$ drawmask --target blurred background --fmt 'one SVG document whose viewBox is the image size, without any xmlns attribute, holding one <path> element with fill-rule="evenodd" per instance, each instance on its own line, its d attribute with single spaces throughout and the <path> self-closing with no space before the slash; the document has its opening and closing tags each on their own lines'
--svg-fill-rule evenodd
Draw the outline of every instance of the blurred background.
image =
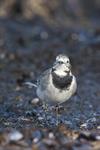
<svg viewBox="0 0 100 150">
<path fill-rule="evenodd" d="M 6 0 L 0 0 L 0 17 L 3 18 L 7 18 L 19 21 L 30 21 L 36 23 L 37 21 L 39 22 L 40 20 L 49 26 L 51 26 L 49 25 L 56 27 L 54 26 L 60 27 L 73 26 L 72 23 L 73 21 L 75 28 L 79 23 L 83 25 L 89 24 L 89 21 L 92 21 L 93 25 L 97 25 L 99 21 L 100 17 L 100 1 L 98 0 L 57 0 L 50 0 L 52 1 L 44 0 L 25 0 L 27 1 L 21 0 L 9 0 L 9 2 Z"/>
<path fill-rule="evenodd" d="M 100 92 L 100 88 L 99 84 L 100 78 L 100 0 L 8 0 L 0 0 L 0 128 L 13 127 L 20 128 L 24 126 L 40 126 L 40 124 L 37 119 L 33 117 L 29 122 L 23 118 L 27 117 L 26 113 L 30 111 L 35 110 L 34 115 L 39 111 L 41 107 L 37 108 L 33 106 L 30 102 L 35 96 L 36 98 L 35 90 L 26 88 L 22 85 L 24 81 L 36 81 L 37 76 L 39 76 L 42 71 L 51 66 L 57 54 L 61 53 L 65 53 L 71 58 L 72 66 L 73 71 L 77 78 L 78 84 L 78 90 L 82 99 L 72 98 L 72 102 L 66 105 L 67 110 L 63 113 L 67 114 L 61 117 L 63 123 L 67 125 L 70 120 L 69 126 L 73 128 L 83 128 L 82 124 L 86 123 L 85 126 L 87 128 L 97 128 L 100 122 L 99 118 L 100 114 L 99 102 Z M 51 115 L 52 122 L 51 126 L 55 124 L 55 118 L 54 120 Z M 41 126 L 45 126 L 42 121 Z M 48 124 L 51 122 L 50 119 Z M 42 113 L 38 115 L 43 115 Z"/>
<path fill-rule="evenodd" d="M 99 20 L 100 15 L 100 1 L 98 0 L 50 0 L 52 1 L 46 0 L 24 0 L 9 0 L 9 2 L 6 0 L 0 0 L 0 17 L 6 17 L 21 20 L 27 20 L 33 21 L 37 18 L 39 21 L 39 17 L 42 21 L 44 21 L 48 24 L 53 23 L 59 26 L 63 25 L 64 26 L 69 24 L 69 22 L 73 21 L 84 21 L 84 19 L 89 19 L 89 22 L 92 18 L 95 21 Z"/>
</svg>

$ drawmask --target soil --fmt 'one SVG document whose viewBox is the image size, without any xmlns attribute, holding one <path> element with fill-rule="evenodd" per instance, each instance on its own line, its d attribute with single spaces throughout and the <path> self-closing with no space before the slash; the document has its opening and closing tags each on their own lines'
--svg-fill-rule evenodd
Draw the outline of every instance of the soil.
<svg viewBox="0 0 100 150">
<path fill-rule="evenodd" d="M 0 21 L 0 132 L 0 149 L 13 149 L 14 147 L 17 149 L 31 149 L 38 150 L 53 149 L 59 149 L 90 150 L 92 149 L 99 150 L 100 146 L 99 139 L 100 141 L 100 72 L 100 30 L 99 25 L 95 26 L 93 21 L 89 22 L 89 26 L 84 19 L 84 24 L 86 23 L 86 25 L 81 24 L 76 24 L 74 27 L 73 22 L 70 27 L 56 26 L 48 25 L 45 21 L 40 19 L 36 19 L 32 22 L 20 19 L 18 20 L 11 18 L 1 18 Z M 78 87 L 77 94 L 70 99 L 70 100 L 63 104 L 59 113 L 59 114 L 54 110 L 51 111 L 50 106 L 46 112 L 43 107 L 43 102 L 37 98 L 36 92 L 35 88 L 24 85 L 24 82 L 28 81 L 35 83 L 39 75 L 45 70 L 50 67 L 54 61 L 56 56 L 61 53 L 67 54 L 70 57 L 72 65 L 72 70 L 75 75 L 77 79 Z M 19 134 L 22 134 L 24 138 L 16 140 L 16 136 L 14 136 L 15 140 L 13 142 L 10 138 L 11 134 L 15 135 L 14 133 L 16 129 Z M 8 138 L 4 138 L 6 134 Z M 11 133 L 9 137 L 9 133 Z"/>
</svg>

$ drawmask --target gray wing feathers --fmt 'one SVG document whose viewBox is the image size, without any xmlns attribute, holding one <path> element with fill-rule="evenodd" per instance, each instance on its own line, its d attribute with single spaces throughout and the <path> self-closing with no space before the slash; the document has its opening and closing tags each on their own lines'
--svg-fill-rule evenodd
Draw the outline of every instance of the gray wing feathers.
<svg viewBox="0 0 100 150">
<path fill-rule="evenodd" d="M 44 71 L 37 80 L 37 86 L 41 86 L 41 89 L 44 89 L 42 90 L 46 89 L 47 86 L 49 81 L 48 81 L 50 73 L 50 69 L 49 69 L 45 71 Z"/>
</svg>

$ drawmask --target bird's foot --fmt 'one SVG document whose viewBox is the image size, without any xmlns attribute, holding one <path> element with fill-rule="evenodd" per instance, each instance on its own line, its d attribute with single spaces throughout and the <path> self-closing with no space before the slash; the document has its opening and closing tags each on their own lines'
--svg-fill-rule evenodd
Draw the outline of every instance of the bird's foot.
<svg viewBox="0 0 100 150">
<path fill-rule="evenodd" d="M 64 109 L 64 107 L 60 105 L 55 105 L 57 106 L 52 106 L 50 110 L 53 111 L 58 112 L 56 113 L 61 113 Z"/>
<path fill-rule="evenodd" d="M 43 103 L 42 107 L 44 111 L 45 110 L 46 113 L 48 110 L 48 104 L 44 103 Z"/>
</svg>

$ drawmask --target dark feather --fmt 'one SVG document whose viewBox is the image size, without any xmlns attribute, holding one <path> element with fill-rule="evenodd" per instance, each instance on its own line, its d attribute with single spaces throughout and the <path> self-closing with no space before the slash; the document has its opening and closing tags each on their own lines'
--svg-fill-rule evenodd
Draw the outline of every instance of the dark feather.
<svg viewBox="0 0 100 150">
<path fill-rule="evenodd" d="M 63 77 L 58 76 L 55 72 L 52 72 L 52 76 L 53 84 L 54 84 L 56 88 L 63 89 L 65 89 L 69 87 L 72 81 L 72 76 L 71 75 L 67 75 Z"/>
</svg>

